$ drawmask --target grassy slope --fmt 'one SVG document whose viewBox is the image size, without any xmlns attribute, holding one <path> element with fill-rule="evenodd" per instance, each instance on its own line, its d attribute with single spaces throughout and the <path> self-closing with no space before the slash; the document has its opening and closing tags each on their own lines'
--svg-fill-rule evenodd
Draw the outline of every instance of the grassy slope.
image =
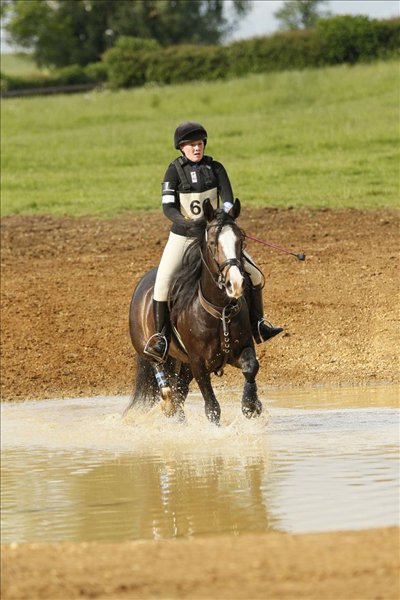
<svg viewBox="0 0 400 600">
<path fill-rule="evenodd" d="M 8 53 L 6 54 L 1 54 L 1 71 L 8 75 L 22 76 L 35 74 L 44 71 L 38 67 L 27 53 Z"/>
<path fill-rule="evenodd" d="M 224 163 L 230 174 L 235 193 L 247 205 L 267 206 L 358 207 L 396 206 L 398 199 L 398 62 L 387 62 L 368 65 L 256 75 L 226 82 L 206 83 L 166 87 L 153 87 L 117 92 L 94 92 L 83 95 L 9 99 L 2 102 L 2 214 L 41 212 L 72 215 L 93 214 L 108 216 L 138 208 L 159 208 L 161 182 L 167 165 L 176 155 L 172 145 L 173 129 L 182 120 L 195 119 L 204 123 L 209 132 L 208 153 Z"/>
</svg>

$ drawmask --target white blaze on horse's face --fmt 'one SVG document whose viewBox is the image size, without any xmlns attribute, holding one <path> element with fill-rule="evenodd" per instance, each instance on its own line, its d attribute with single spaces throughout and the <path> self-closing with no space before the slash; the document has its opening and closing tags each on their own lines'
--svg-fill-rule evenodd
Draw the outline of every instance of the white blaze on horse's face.
<svg viewBox="0 0 400 600">
<path fill-rule="evenodd" d="M 220 262 L 221 265 L 225 260 L 240 258 L 239 252 L 238 239 L 232 227 L 224 226 L 221 231 L 218 238 L 220 248 L 224 256 Z M 244 278 L 239 268 L 235 264 L 224 268 L 223 272 L 225 279 L 226 292 L 228 297 L 237 299 L 243 295 L 244 282 Z"/>
</svg>

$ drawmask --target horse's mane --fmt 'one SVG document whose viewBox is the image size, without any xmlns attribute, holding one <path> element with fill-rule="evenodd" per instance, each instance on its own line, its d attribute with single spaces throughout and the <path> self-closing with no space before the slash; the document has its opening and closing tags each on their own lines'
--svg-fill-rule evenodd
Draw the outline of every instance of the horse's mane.
<svg viewBox="0 0 400 600">
<path fill-rule="evenodd" d="M 172 316 L 179 314 L 192 303 L 197 293 L 202 270 L 202 266 L 201 248 L 205 232 L 203 227 L 188 247 L 183 258 L 182 265 L 174 277 L 170 290 L 170 299 L 172 307 Z M 215 218 L 212 223 L 217 227 L 217 236 L 224 225 L 234 223 L 232 217 L 222 209 L 218 209 L 215 214 Z"/>
</svg>

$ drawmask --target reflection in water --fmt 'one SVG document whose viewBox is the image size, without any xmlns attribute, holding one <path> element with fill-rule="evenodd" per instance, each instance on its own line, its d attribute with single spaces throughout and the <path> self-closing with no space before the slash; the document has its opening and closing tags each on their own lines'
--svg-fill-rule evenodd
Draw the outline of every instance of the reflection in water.
<svg viewBox="0 0 400 600">
<path fill-rule="evenodd" d="M 223 404 L 224 423 L 218 429 L 205 421 L 202 402 L 193 394 L 187 405 L 188 424 L 183 426 L 165 419 L 158 409 L 147 415 L 136 415 L 126 422 L 120 418 L 127 398 L 105 398 L 32 402 L 2 406 L 2 542 L 21 541 L 89 540 L 110 541 L 201 535 L 223 532 L 236 533 L 274 529 L 294 532 L 366 527 L 398 524 L 398 412 L 375 401 L 378 389 L 380 399 L 388 389 L 390 396 L 394 388 L 363 388 L 364 408 L 341 408 L 340 387 L 319 402 L 315 396 L 322 390 L 313 388 L 313 392 L 276 390 L 269 394 L 270 416 L 248 422 L 241 416 L 239 407 L 226 400 Z"/>
<path fill-rule="evenodd" d="M 262 481 L 265 476 L 265 461 L 261 458 L 250 458 L 246 461 L 224 456 L 202 456 L 197 461 L 186 457 L 179 460 L 146 454 L 138 456 L 123 456 L 111 460 L 104 456 L 100 459 L 89 454 L 78 457 L 63 453 L 44 456 L 39 450 L 27 456 L 15 451 L 7 451 L 3 466 L 3 539 L 24 541 L 31 540 L 51 541 L 55 539 L 86 540 L 115 540 L 190 536 L 200 533 L 253 531 L 266 530 L 269 526 L 267 510 L 262 494 Z M 47 463 L 43 470 L 40 463 Z"/>
<path fill-rule="evenodd" d="M 87 475 L 85 504 L 94 507 L 96 512 L 105 515 L 108 506 L 112 505 L 116 497 L 120 499 L 119 522 L 122 526 L 119 534 L 130 539 L 152 538 L 165 538 L 223 531 L 236 532 L 239 526 L 241 530 L 264 530 L 268 528 L 266 508 L 260 497 L 260 479 L 263 468 L 263 460 L 256 460 L 252 465 L 241 464 L 236 461 L 225 461 L 222 457 L 208 458 L 197 465 L 191 460 L 166 460 L 151 456 L 141 456 L 140 461 L 127 459 L 117 462 L 106 463 Z M 107 491 L 103 483 L 107 481 Z"/>
</svg>

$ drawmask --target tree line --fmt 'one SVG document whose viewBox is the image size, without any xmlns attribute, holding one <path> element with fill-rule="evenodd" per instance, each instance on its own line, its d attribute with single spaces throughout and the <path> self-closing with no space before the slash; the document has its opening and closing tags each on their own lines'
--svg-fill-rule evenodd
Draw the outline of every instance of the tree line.
<svg viewBox="0 0 400 600">
<path fill-rule="evenodd" d="M 7 29 L 14 32 L 14 40 L 35 47 L 36 59 L 45 63 L 59 66 L 46 73 L 40 73 L 27 78 L 1 74 L 1 94 L 14 95 L 18 90 L 74 86 L 87 87 L 103 84 L 114 89 L 140 86 L 147 83 L 168 84 L 200 80 L 207 81 L 287 69 L 298 69 L 398 57 L 400 45 L 400 19 L 376 20 L 361 15 L 333 17 L 321 12 L 326 1 L 316 0 L 292 0 L 283 4 L 277 13 L 281 20 L 281 31 L 272 35 L 221 44 L 222 35 L 233 25 L 224 13 L 226 3 L 219 0 L 193 1 L 181 0 L 3 0 L 2 9 L 9 7 Z M 248 3 L 239 1 L 234 4 L 236 15 L 243 14 L 248 10 Z M 189 16 L 187 10 L 190 5 L 198 18 L 197 27 L 189 28 L 193 14 Z M 202 43 L 198 43 L 199 27 L 203 20 L 208 22 L 204 25 Z M 117 36 L 113 41 L 106 39 L 112 33 Z M 74 32 L 72 37 L 66 34 L 65 30 Z"/>
<path fill-rule="evenodd" d="M 236 27 L 239 19 L 243 19 L 251 10 L 253 5 L 250 0 L 232 0 L 230 13 L 228 14 L 229 4 L 224 0 L 2 0 L 1 6 L 3 27 L 13 43 L 30 51 L 36 63 L 40 66 L 57 68 L 75 64 L 83 66 L 99 61 L 106 50 L 116 46 L 121 37 L 130 37 L 153 40 L 161 47 L 189 44 L 203 46 L 221 44 Z M 275 13 L 281 28 L 291 30 L 315 26 L 319 18 L 327 14 L 323 10 L 327 4 L 326 0 L 291 0 L 285 2 Z"/>
</svg>

